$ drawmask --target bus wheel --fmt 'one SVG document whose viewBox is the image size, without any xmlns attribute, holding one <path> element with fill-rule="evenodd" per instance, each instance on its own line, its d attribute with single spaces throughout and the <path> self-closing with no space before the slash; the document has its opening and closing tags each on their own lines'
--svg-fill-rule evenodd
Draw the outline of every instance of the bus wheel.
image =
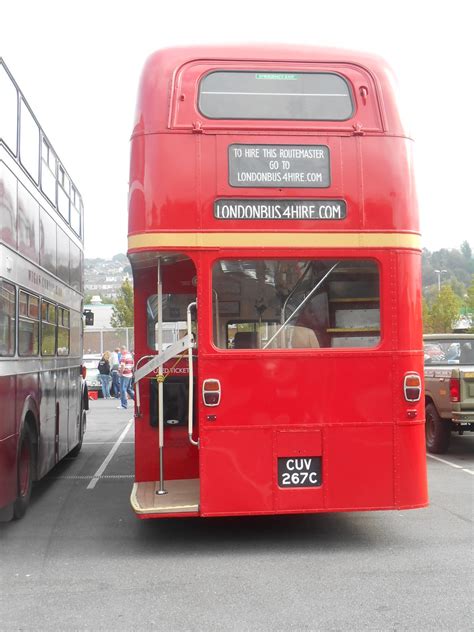
<svg viewBox="0 0 474 632">
<path fill-rule="evenodd" d="M 86 411 L 82 409 L 81 418 L 79 433 L 79 441 L 77 445 L 70 451 L 69 456 L 74 457 L 78 456 L 81 450 L 83 442 L 83 437 L 86 425 Z"/>
<path fill-rule="evenodd" d="M 22 432 L 18 462 L 17 476 L 18 480 L 18 495 L 13 507 L 13 519 L 19 519 L 24 515 L 28 506 L 32 490 L 34 457 L 33 448 L 33 440 L 31 431 L 27 425 L 25 425 Z"/>
<path fill-rule="evenodd" d="M 429 403 L 426 407 L 426 423 L 425 427 L 426 441 L 426 447 L 428 452 L 436 454 L 442 454 L 447 452 L 450 443 L 451 431 L 450 422 L 441 418 L 433 404 Z"/>
</svg>

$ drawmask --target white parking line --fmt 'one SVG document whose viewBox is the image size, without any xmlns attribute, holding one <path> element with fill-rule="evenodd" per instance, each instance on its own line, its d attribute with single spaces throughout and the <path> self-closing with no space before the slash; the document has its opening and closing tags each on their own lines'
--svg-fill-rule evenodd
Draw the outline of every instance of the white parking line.
<svg viewBox="0 0 474 632">
<path fill-rule="evenodd" d="M 63 476 L 48 476 L 48 479 L 61 480 L 90 480 L 92 475 L 65 475 Z M 100 476 L 100 480 L 105 480 L 126 479 L 133 479 L 135 474 L 118 474 L 116 475 L 104 475 Z"/>
<path fill-rule="evenodd" d="M 446 460 L 436 456 L 429 454 L 427 454 L 428 457 L 435 460 L 457 469 L 458 469 L 471 475 L 474 475 L 474 471 L 471 470 L 463 467 L 459 465 Z"/>
<path fill-rule="evenodd" d="M 117 440 L 107 456 L 103 462 L 94 475 L 87 487 L 87 489 L 94 489 L 101 476 L 125 437 L 131 426 L 133 422 L 133 417 L 128 422 L 124 430 L 120 436 Z"/>
</svg>

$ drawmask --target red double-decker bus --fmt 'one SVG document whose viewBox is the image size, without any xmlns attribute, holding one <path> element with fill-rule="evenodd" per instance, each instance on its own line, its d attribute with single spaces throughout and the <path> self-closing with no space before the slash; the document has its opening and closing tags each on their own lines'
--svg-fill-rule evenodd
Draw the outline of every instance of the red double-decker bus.
<svg viewBox="0 0 474 632">
<path fill-rule="evenodd" d="M 81 447 L 86 421 L 87 398 L 81 373 L 82 351 L 82 330 L 83 204 L 79 193 L 4 62 L 0 57 L 0 400 L 0 515 L 1 519 L 20 518 L 25 512 L 30 498 L 32 482 L 41 478 L 66 454 L 77 455 Z"/>
<path fill-rule="evenodd" d="M 212 516 L 415 508 L 427 505 L 423 399 L 421 377 L 423 370 L 419 223 L 412 162 L 412 142 L 399 115 L 392 73 L 381 59 L 364 54 L 307 47 L 250 46 L 179 48 L 160 51 L 148 58 L 141 80 L 132 140 L 129 209 L 129 257 L 133 265 L 135 301 L 136 413 L 135 434 L 136 480 L 130 501 L 139 518 L 174 516 Z"/>
</svg>

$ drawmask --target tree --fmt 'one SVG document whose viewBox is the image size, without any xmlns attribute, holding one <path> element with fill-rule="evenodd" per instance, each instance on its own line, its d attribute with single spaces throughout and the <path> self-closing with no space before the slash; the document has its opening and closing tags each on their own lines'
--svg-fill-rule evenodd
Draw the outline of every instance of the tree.
<svg viewBox="0 0 474 632">
<path fill-rule="evenodd" d="M 467 306 L 471 313 L 474 313 L 474 275 L 473 275 L 470 286 L 468 287 L 467 292 Z"/>
<path fill-rule="evenodd" d="M 422 254 L 422 265 L 423 295 L 429 300 L 428 292 L 433 288 L 437 290 L 438 280 L 438 276 L 441 275 L 441 281 L 448 282 L 452 284 L 454 292 L 463 299 L 467 288 L 471 282 L 474 271 L 474 261 L 471 248 L 468 242 L 464 241 L 459 250 L 445 248 L 435 252 L 431 252 L 424 247 Z"/>
<path fill-rule="evenodd" d="M 461 299 L 461 302 L 464 298 L 466 293 L 466 285 L 460 281 L 455 278 L 454 277 L 451 281 L 451 288 L 456 295 Z"/>
<path fill-rule="evenodd" d="M 461 299 L 457 296 L 449 285 L 443 285 L 440 292 L 429 308 L 429 323 L 434 333 L 444 333 L 451 332 L 453 324 L 459 316 L 461 305 Z"/>
<path fill-rule="evenodd" d="M 133 327 L 133 289 L 128 278 L 122 284 L 122 285 L 117 298 L 114 302 L 114 305 L 112 311 L 111 323 L 113 327 Z"/>
<path fill-rule="evenodd" d="M 471 261 L 473 257 L 472 254 L 472 250 L 469 243 L 467 241 L 463 241 L 460 247 L 461 252 L 464 257 L 469 261 Z"/>
<path fill-rule="evenodd" d="M 434 333 L 430 308 L 428 301 L 424 297 L 422 300 L 422 313 L 423 329 L 423 333 Z"/>
</svg>

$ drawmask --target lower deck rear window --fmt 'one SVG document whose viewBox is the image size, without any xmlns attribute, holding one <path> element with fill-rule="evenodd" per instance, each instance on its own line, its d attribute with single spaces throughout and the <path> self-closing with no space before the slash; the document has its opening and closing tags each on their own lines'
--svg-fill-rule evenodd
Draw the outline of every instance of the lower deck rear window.
<svg viewBox="0 0 474 632">
<path fill-rule="evenodd" d="M 217 347 L 227 349 L 305 349 L 357 347 L 374 347 L 380 343 L 380 291 L 379 268 L 375 261 L 366 259 L 326 260 L 227 259 L 217 261 L 213 267 L 213 295 L 214 343 Z"/>
</svg>

